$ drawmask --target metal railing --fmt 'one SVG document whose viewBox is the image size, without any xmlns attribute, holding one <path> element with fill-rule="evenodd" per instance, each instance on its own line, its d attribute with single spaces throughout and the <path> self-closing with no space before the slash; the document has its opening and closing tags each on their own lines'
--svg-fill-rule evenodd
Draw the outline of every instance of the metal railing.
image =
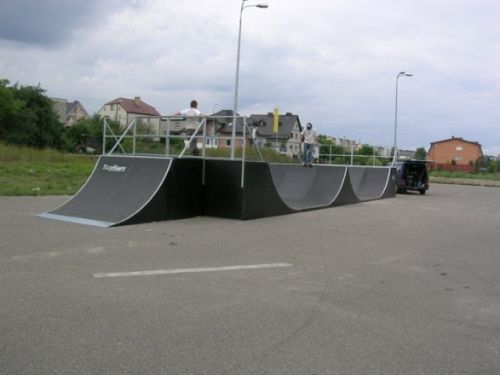
<svg viewBox="0 0 500 375">
<path fill-rule="evenodd" d="M 255 148 L 260 160 L 265 161 L 257 143 L 248 127 L 246 117 L 240 117 L 242 125 L 240 135 L 232 136 L 222 136 L 216 132 L 216 121 L 219 121 L 219 126 L 226 123 L 233 116 L 214 116 L 192 117 L 166 116 L 168 117 L 139 117 L 132 119 L 118 137 L 116 128 L 114 132 L 108 120 L 104 118 L 102 145 L 102 155 L 111 155 L 117 152 L 135 156 L 140 155 L 185 158 L 203 158 L 203 184 L 204 182 L 205 159 L 207 156 L 207 144 L 212 148 L 219 148 L 219 145 L 226 144 L 222 148 L 229 149 L 229 145 L 233 156 L 237 141 L 241 150 L 241 157 L 210 156 L 212 158 L 241 161 L 242 174 L 241 186 L 244 187 L 244 174 L 247 146 L 247 137 L 251 140 L 251 145 Z M 208 121 L 211 121 L 211 134 L 207 135 Z M 146 142 L 148 147 L 137 147 L 140 142 Z M 187 154 L 190 150 L 195 151 L 191 154 Z M 108 152 L 108 143 L 111 143 L 110 147 Z"/>
<path fill-rule="evenodd" d="M 105 118 L 103 129 L 103 154 L 110 155 L 118 152 L 122 154 L 188 158 L 200 158 L 204 159 L 208 156 L 214 159 L 237 160 L 242 162 L 242 187 L 245 165 L 248 160 L 247 151 L 253 147 L 257 153 L 252 156 L 258 160 L 265 161 L 261 150 L 272 150 L 266 155 L 288 155 L 281 158 L 279 162 L 296 163 L 302 156 L 298 139 L 291 138 L 286 140 L 271 137 L 255 139 L 255 132 L 249 128 L 246 117 L 237 117 L 239 124 L 235 137 L 232 136 L 232 116 L 215 116 L 193 117 L 165 116 L 163 117 L 138 117 L 133 119 L 125 126 L 121 126 L 122 132 L 118 135 L 119 127 L 115 126 L 115 130 Z M 378 155 L 374 147 L 372 155 L 361 155 L 355 152 L 355 148 L 352 144 L 347 150 L 344 146 L 344 153 L 333 153 L 334 150 L 338 152 L 338 146 L 333 144 L 318 144 L 313 156 L 316 163 L 338 165 L 386 165 L 391 157 Z M 229 157 L 229 151 L 233 156 L 236 148 L 241 151 L 240 156 Z M 215 149 L 227 151 L 213 154 Z M 251 140 L 249 149 L 247 140 Z M 191 154 L 187 151 L 196 151 Z M 220 132 L 223 128 L 224 133 Z"/>
</svg>

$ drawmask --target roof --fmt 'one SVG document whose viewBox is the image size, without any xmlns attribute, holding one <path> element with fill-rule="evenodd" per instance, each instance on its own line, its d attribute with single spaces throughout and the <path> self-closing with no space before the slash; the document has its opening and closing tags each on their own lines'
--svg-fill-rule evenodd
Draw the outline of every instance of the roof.
<svg viewBox="0 0 500 375">
<path fill-rule="evenodd" d="M 250 115 L 247 119 L 247 124 L 249 127 L 256 128 L 256 135 L 263 137 L 268 137 L 276 135 L 273 131 L 274 116 L 271 112 L 265 115 L 257 114 Z M 287 113 L 283 115 L 279 115 L 279 124 L 278 135 L 289 138 L 295 124 L 298 123 L 300 131 L 302 128 L 298 114 L 297 116 L 290 113 Z M 231 123 L 233 119 L 228 119 L 228 122 L 218 130 L 222 133 L 232 133 L 232 128 Z M 237 118 L 236 125 L 237 123 L 236 132 L 238 133 L 242 133 L 242 125 L 243 121 L 242 118 Z M 230 116 L 234 112 L 230 111 Z"/>
<path fill-rule="evenodd" d="M 107 105 L 116 104 L 121 106 L 128 113 L 139 114 L 153 116 L 160 116 L 160 114 L 155 108 L 148 104 L 144 102 L 139 98 L 132 99 L 122 98 L 118 98 L 105 104 Z"/>
<path fill-rule="evenodd" d="M 55 98 L 49 98 L 52 100 L 54 108 L 58 115 L 61 122 L 65 122 L 67 120 L 66 116 L 70 113 L 78 106 L 80 106 L 83 111 L 84 111 L 87 116 L 88 114 L 82 104 L 78 101 L 69 102 L 65 99 Z"/>
<path fill-rule="evenodd" d="M 456 137 L 452 136 L 453 137 L 448 139 L 432 142 L 431 141 L 431 146 L 438 143 L 444 143 L 452 141 L 459 141 L 476 145 L 480 147 L 482 146 L 476 141 L 467 141 L 460 137 Z"/>
</svg>

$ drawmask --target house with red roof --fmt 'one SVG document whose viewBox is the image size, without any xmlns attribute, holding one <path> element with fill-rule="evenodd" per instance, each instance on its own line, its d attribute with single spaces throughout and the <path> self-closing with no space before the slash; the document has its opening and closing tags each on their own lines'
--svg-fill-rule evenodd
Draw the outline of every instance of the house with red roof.
<svg viewBox="0 0 500 375">
<path fill-rule="evenodd" d="M 160 118 L 160 113 L 152 106 L 141 100 L 138 96 L 133 99 L 121 98 L 115 99 L 107 103 L 97 112 L 101 117 L 118 122 L 123 128 L 127 127 L 134 119 L 140 119 L 142 123 L 146 123 L 151 124 L 155 127 L 159 128 Z"/>
</svg>

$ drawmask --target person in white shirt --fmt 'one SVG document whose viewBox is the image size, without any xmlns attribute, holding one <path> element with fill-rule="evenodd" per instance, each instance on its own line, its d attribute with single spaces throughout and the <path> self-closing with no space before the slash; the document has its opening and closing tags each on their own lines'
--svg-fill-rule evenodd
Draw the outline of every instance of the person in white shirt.
<svg viewBox="0 0 500 375">
<path fill-rule="evenodd" d="M 307 123 L 306 128 L 301 132 L 302 136 L 303 148 L 303 161 L 302 165 L 312 167 L 313 149 L 317 142 L 317 134 L 311 123 Z"/>
<path fill-rule="evenodd" d="M 199 103 L 195 100 L 192 100 L 190 104 L 190 108 L 183 110 L 179 112 L 175 113 L 175 116 L 182 116 L 186 117 L 186 133 L 189 140 L 194 133 L 197 128 L 199 124 L 198 119 L 204 115 L 197 108 Z M 198 153 L 197 144 L 197 140 L 194 138 L 189 147 L 188 151 L 193 155 L 197 155 Z"/>
</svg>

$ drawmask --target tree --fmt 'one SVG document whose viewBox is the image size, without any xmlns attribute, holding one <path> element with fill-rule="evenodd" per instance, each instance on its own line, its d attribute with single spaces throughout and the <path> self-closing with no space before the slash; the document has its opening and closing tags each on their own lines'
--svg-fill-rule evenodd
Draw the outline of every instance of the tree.
<svg viewBox="0 0 500 375">
<path fill-rule="evenodd" d="M 426 151 L 424 147 L 420 147 L 416 149 L 415 158 L 418 160 L 425 160 L 427 155 Z"/>
<path fill-rule="evenodd" d="M 373 164 L 374 162 L 374 147 L 364 144 L 356 153 L 356 155 L 361 155 L 354 159 L 354 163 L 357 165 L 362 165 Z"/>
<path fill-rule="evenodd" d="M 88 146 L 95 149 L 100 148 L 102 152 L 102 140 L 104 123 L 104 119 L 97 114 L 95 114 L 90 118 L 80 118 L 75 124 L 64 131 L 64 147 L 69 151 L 80 151 Z M 115 135 L 119 135 L 120 127 L 117 122 L 108 120 L 108 124 Z M 108 139 L 107 143 L 109 147 L 114 143 L 114 139 Z M 109 130 L 106 134 L 110 135 Z"/>
<path fill-rule="evenodd" d="M 44 90 L 39 86 L 19 86 L 18 84 L 8 87 L 8 80 L 0 80 L 0 118 L 0 135 L 3 140 L 8 143 L 30 146 L 40 148 L 47 147 L 60 148 L 62 144 L 63 125 L 59 121 L 56 112 L 54 111 L 52 102 L 48 97 L 44 95 Z"/>
<path fill-rule="evenodd" d="M 333 163 L 335 163 L 339 161 L 339 158 L 334 156 L 336 156 L 344 154 L 343 147 L 335 144 L 332 139 L 325 135 L 320 134 L 318 137 L 318 142 L 320 145 L 320 157 L 322 160 L 322 162 L 329 162 L 331 158 Z"/>
<path fill-rule="evenodd" d="M 0 139 L 7 140 L 8 132 L 10 125 L 15 121 L 15 117 L 19 111 L 22 106 L 22 102 L 21 102 L 15 98 L 13 90 L 9 86 L 8 88 L 9 81 L 1 78 L 0 83 Z"/>
</svg>

